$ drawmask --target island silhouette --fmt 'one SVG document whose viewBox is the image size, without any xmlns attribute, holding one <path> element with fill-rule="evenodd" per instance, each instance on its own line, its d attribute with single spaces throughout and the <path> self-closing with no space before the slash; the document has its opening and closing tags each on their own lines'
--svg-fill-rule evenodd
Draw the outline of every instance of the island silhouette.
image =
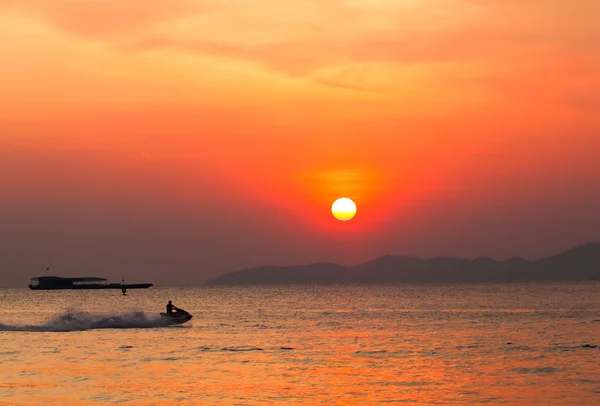
<svg viewBox="0 0 600 406">
<path fill-rule="evenodd" d="M 486 257 L 471 259 L 448 257 L 438 257 L 427 259 L 409 256 L 386 255 L 355 266 L 345 266 L 332 263 L 317 263 L 294 266 L 260 266 L 223 274 L 207 283 L 209 285 L 284 285 L 307 284 L 391 284 L 414 283 L 510 283 L 537 282 L 578 282 L 600 280 L 600 243 L 586 243 L 556 255 L 536 260 L 529 260 L 517 257 L 501 261 Z"/>
</svg>

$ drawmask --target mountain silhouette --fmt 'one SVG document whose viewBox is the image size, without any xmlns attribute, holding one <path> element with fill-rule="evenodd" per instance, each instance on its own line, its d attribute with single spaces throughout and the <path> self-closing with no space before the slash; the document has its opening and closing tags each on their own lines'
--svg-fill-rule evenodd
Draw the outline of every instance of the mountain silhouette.
<svg viewBox="0 0 600 406">
<path fill-rule="evenodd" d="M 504 261 L 500 261 L 487 257 L 480 257 L 472 260 L 452 257 L 441 257 L 422 259 L 417 257 L 388 255 L 354 266 L 346 266 L 329 263 L 318 263 L 295 266 L 262 266 L 224 274 L 206 284 L 213 285 L 275 285 L 310 284 L 356 284 L 445 283 L 533 282 L 574 282 L 600 280 L 600 243 L 588 243 L 549 257 L 532 261 L 521 258 L 512 258 Z"/>
</svg>

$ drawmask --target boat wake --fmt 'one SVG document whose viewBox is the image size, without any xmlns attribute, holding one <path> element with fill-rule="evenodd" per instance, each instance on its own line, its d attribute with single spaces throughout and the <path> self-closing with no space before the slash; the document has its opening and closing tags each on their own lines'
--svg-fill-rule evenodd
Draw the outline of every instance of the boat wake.
<svg viewBox="0 0 600 406">
<path fill-rule="evenodd" d="M 53 318 L 41 325 L 8 325 L 0 323 L 0 331 L 50 332 L 61 332 L 103 329 L 151 328 L 166 327 L 168 324 L 157 315 L 151 314 L 149 315 L 143 312 L 134 312 L 114 314 L 67 311 Z"/>
</svg>

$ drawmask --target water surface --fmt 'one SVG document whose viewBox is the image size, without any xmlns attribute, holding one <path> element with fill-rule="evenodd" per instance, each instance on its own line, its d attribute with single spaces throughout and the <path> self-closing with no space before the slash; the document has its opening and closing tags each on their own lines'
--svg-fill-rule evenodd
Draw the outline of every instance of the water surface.
<svg viewBox="0 0 600 406">
<path fill-rule="evenodd" d="M 308 404 L 370 404 L 399 403 L 423 405 L 434 404 L 531 404 L 600 405 L 600 284 L 556 285 L 498 285 L 275 287 L 234 287 L 154 288 L 132 291 L 123 297 L 118 290 L 96 291 L 31 291 L 24 289 L 0 289 L 0 404 L 198 404 L 209 405 Z M 169 299 L 195 316 L 192 321 L 184 326 L 160 327 L 155 318 Z"/>
</svg>

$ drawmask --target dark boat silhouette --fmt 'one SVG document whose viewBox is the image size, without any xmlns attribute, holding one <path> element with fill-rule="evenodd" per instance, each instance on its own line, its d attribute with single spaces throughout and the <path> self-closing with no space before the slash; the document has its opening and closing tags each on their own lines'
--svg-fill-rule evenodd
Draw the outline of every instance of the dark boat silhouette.
<svg viewBox="0 0 600 406">
<path fill-rule="evenodd" d="M 80 277 L 68 278 L 53 276 L 44 276 L 40 277 L 32 278 L 29 287 L 32 290 L 63 290 L 98 289 L 121 289 L 122 292 L 126 292 L 126 289 L 145 289 L 154 285 L 150 283 L 133 284 L 115 283 L 108 283 L 107 279 L 96 277 Z"/>
</svg>

